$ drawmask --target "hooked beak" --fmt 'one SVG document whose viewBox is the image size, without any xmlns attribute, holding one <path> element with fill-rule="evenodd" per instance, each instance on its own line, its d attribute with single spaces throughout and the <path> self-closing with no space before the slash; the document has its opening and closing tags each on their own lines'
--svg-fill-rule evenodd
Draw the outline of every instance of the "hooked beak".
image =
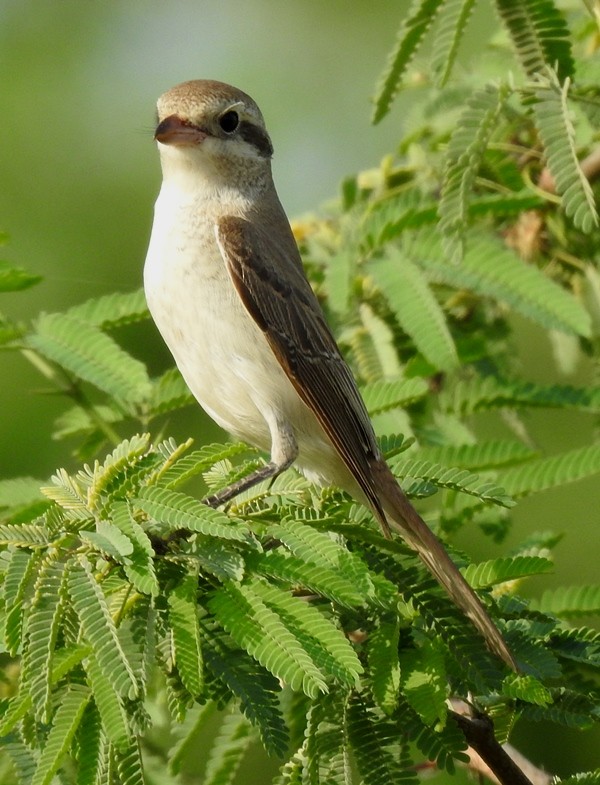
<svg viewBox="0 0 600 785">
<path fill-rule="evenodd" d="M 181 146 L 190 146 L 199 144 L 206 138 L 207 133 L 185 120 L 176 115 L 170 115 L 160 122 L 155 131 L 154 139 L 162 144 Z"/>
</svg>

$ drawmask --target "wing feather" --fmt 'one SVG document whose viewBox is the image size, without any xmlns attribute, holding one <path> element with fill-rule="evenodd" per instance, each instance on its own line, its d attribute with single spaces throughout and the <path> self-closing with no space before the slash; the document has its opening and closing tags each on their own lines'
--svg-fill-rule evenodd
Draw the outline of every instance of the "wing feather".
<svg viewBox="0 0 600 785">
<path fill-rule="evenodd" d="M 245 307 L 262 330 L 273 352 L 304 403 L 312 410 L 342 459 L 364 492 L 381 521 L 385 524 L 385 517 L 378 495 L 372 472 L 373 462 L 379 460 L 379 451 L 369 417 L 350 370 L 340 353 L 317 300 L 304 274 L 299 254 L 291 233 L 283 235 L 287 240 L 280 247 L 272 239 L 273 234 L 281 238 L 281 231 L 268 234 L 241 217 L 227 217 L 220 220 L 217 227 L 217 239 L 233 283 Z"/>
</svg>

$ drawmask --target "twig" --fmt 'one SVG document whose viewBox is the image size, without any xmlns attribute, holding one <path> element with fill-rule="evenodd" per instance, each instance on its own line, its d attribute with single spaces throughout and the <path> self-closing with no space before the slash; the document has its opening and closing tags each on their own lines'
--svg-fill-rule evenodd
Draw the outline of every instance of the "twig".
<svg viewBox="0 0 600 785">
<path fill-rule="evenodd" d="M 535 766 L 509 744 L 501 745 L 494 736 L 493 722 L 486 715 L 470 716 L 471 707 L 461 701 L 452 701 L 453 710 L 449 713 L 461 729 L 470 748 L 468 752 L 470 759 L 469 768 L 497 785 L 549 785 L 552 777 Z"/>
</svg>

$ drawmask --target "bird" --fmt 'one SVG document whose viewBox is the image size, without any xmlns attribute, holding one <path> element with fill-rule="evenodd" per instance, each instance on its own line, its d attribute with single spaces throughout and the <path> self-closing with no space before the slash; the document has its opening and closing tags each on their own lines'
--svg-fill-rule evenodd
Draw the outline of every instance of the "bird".
<svg viewBox="0 0 600 785">
<path fill-rule="evenodd" d="M 489 649 L 512 669 L 517 669 L 511 651 L 481 601 L 460 572 L 442 544 L 409 501 L 380 452 L 370 419 L 350 368 L 343 357 L 303 269 L 300 253 L 274 184 L 271 165 L 273 146 L 259 107 L 247 93 L 222 82 L 204 79 L 184 82 L 168 90 L 158 100 L 155 132 L 163 178 L 156 205 L 144 271 L 144 287 L 149 310 L 189 389 L 207 414 L 228 433 L 270 454 L 268 463 L 204 501 L 213 506 L 224 504 L 260 481 L 275 477 L 293 464 L 312 482 L 339 487 L 370 508 L 387 538 L 393 530 L 404 539 L 484 638 Z"/>
</svg>

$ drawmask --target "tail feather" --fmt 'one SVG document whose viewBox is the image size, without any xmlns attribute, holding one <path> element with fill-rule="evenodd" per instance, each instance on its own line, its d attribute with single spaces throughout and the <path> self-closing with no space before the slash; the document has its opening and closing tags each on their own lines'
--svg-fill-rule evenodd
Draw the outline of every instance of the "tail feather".
<svg viewBox="0 0 600 785">
<path fill-rule="evenodd" d="M 500 632 L 488 614 L 479 598 L 467 582 L 453 562 L 442 544 L 410 503 L 385 463 L 381 461 L 374 467 L 381 504 L 388 519 L 383 523 L 384 529 L 388 525 L 400 534 L 410 547 L 417 552 L 424 564 L 483 636 L 489 648 L 516 672 L 517 666 L 513 657 Z"/>
</svg>

